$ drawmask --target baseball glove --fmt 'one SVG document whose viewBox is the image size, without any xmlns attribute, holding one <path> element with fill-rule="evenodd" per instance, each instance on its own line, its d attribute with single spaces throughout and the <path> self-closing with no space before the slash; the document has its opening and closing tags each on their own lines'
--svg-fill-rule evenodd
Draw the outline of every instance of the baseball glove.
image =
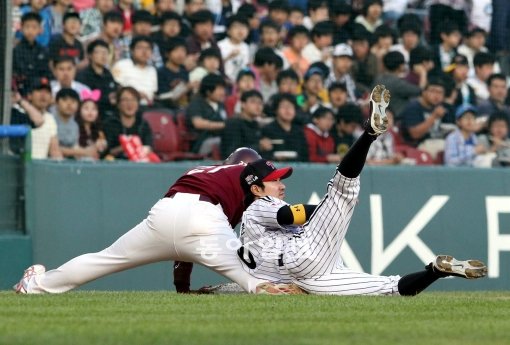
<svg viewBox="0 0 510 345">
<path fill-rule="evenodd" d="M 308 293 L 295 284 L 275 283 L 265 282 L 267 283 L 262 283 L 257 285 L 256 290 L 256 294 L 282 295 L 302 295 Z"/>
</svg>

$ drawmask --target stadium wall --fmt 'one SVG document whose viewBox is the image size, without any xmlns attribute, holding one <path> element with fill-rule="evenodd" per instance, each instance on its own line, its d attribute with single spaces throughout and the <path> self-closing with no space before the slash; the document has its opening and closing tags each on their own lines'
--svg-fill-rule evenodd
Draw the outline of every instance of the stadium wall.
<svg viewBox="0 0 510 345">
<path fill-rule="evenodd" d="M 366 167 L 363 173 L 360 198 L 342 252 L 345 262 L 351 267 L 375 274 L 403 274 L 421 269 L 436 254 L 451 254 L 461 258 L 472 257 L 487 261 L 491 277 L 479 281 L 467 282 L 460 279 L 443 280 L 432 287 L 437 290 L 489 290 L 508 289 L 510 279 L 510 170 L 500 169 L 478 170 L 474 169 L 431 167 Z M 29 262 L 33 254 L 33 261 L 54 268 L 73 257 L 86 252 L 101 250 L 144 218 L 149 209 L 175 179 L 195 163 L 185 163 L 152 165 L 123 163 L 61 163 L 38 161 L 29 164 L 26 183 L 27 205 L 27 232 L 30 237 L 20 245 L 15 258 L 6 255 L 0 238 L 0 258 L 4 267 L 6 260 Z M 170 263 L 158 263 L 108 277 L 86 285 L 85 289 L 116 289 L 160 290 L 172 288 L 171 267 Z M 316 203 L 324 192 L 326 183 L 333 173 L 333 165 L 295 165 L 294 175 L 286 181 L 288 201 Z M 201 268 L 194 271 L 193 284 L 194 288 L 223 281 L 222 277 Z M 11 287 L 22 273 L 2 270 L 1 288 Z M 32 241 L 32 252 L 26 245 Z"/>
</svg>

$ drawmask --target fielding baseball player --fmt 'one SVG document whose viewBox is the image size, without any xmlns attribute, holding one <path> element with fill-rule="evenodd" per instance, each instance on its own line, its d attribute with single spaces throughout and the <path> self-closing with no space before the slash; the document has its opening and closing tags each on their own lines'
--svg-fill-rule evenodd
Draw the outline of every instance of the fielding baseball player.
<svg viewBox="0 0 510 345">
<path fill-rule="evenodd" d="M 340 248 L 345 237 L 358 197 L 360 182 L 359 177 L 371 144 L 378 136 L 386 131 L 387 121 L 385 112 L 390 96 L 389 91 L 380 85 L 374 88 L 371 95 L 371 115 L 365 126 L 365 131 L 351 148 L 337 168 L 335 174 L 327 186 L 327 193 L 317 206 L 305 205 L 290 205 L 283 201 L 285 194 L 285 187 L 281 180 L 290 176 L 293 168 L 276 169 L 270 161 L 258 160 L 247 165 L 241 175 L 241 183 L 251 202 L 243 216 L 241 226 L 241 241 L 243 245 L 238 251 L 247 271 L 261 279 L 275 282 L 294 283 L 306 292 L 315 294 L 356 295 L 415 295 L 423 290 L 440 277 L 457 276 L 468 278 L 479 278 L 485 276 L 487 272 L 486 266 L 478 260 L 459 261 L 450 256 L 440 255 L 422 271 L 403 276 L 376 276 L 351 270 L 344 266 L 340 256 Z"/>
<path fill-rule="evenodd" d="M 265 281 L 254 277 L 244 270 L 236 252 L 239 242 L 233 228 L 239 221 L 245 208 L 244 203 L 244 195 L 239 182 L 241 173 L 247 163 L 261 157 L 252 149 L 243 148 L 234 152 L 224 165 L 198 167 L 189 171 L 178 179 L 170 188 L 164 197 L 153 206 L 147 217 L 139 224 L 122 236 L 109 247 L 99 252 L 81 255 L 67 262 L 58 268 L 47 272 L 43 265 L 34 265 L 25 270 L 23 277 L 13 288 L 19 293 L 62 293 L 104 276 L 117 272 L 150 263 L 168 260 L 199 263 L 239 284 L 245 291 L 256 292 L 256 286 Z"/>
</svg>

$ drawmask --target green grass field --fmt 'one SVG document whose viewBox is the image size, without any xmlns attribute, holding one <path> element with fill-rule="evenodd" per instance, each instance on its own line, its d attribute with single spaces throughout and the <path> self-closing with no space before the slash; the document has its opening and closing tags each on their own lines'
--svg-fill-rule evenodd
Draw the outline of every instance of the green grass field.
<svg viewBox="0 0 510 345">
<path fill-rule="evenodd" d="M 480 292 L 424 293 L 415 298 L 393 297 L 284 296 L 222 295 L 179 295 L 167 292 L 75 292 L 58 295 L 17 295 L 8 291 L 0 292 L 0 344 L 52 344 L 242 344 L 376 344 L 510 344 L 510 292 Z"/>
</svg>

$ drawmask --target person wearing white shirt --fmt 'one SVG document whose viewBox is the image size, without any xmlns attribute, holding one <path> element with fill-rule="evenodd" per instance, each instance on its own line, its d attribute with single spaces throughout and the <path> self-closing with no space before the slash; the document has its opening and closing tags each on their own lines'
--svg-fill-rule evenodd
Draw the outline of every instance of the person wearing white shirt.
<svg viewBox="0 0 510 345">
<path fill-rule="evenodd" d="M 231 81 L 235 81 L 239 72 L 246 66 L 249 64 L 250 57 L 249 46 L 244 41 L 247 37 L 249 33 L 249 24 L 246 18 L 236 15 L 229 18 L 227 29 L 227 37 L 219 42 L 218 43 L 224 63 L 225 74 Z"/>
<path fill-rule="evenodd" d="M 311 64 L 317 62 L 323 62 L 331 68 L 332 66 L 332 54 L 333 46 L 332 48 L 333 38 L 333 24 L 329 21 L 323 21 L 316 24 L 312 29 L 311 34 L 312 42 L 308 43 L 302 51 L 301 55 L 308 60 Z"/>
<path fill-rule="evenodd" d="M 493 72 L 494 68 L 495 58 L 489 53 L 479 52 L 474 56 L 475 76 L 468 79 L 467 83 L 474 89 L 477 100 L 477 103 L 489 99 L 489 92 L 487 84 L 487 80 Z"/>
<path fill-rule="evenodd" d="M 75 62 L 73 58 L 65 56 L 60 57 L 54 61 L 54 71 L 55 80 L 52 80 L 50 84 L 53 97 L 63 88 L 70 88 L 74 90 L 79 94 L 84 90 L 90 91 L 89 87 L 75 80 L 77 70 Z"/>
<path fill-rule="evenodd" d="M 112 73 L 115 80 L 122 86 L 130 86 L 136 89 L 140 94 L 142 98 L 141 105 L 150 105 L 158 88 L 157 79 L 157 71 L 150 63 L 152 55 L 152 42 L 149 37 L 143 36 L 134 37 L 130 46 L 131 54 L 131 58 L 118 61 L 112 68 Z"/>
</svg>

